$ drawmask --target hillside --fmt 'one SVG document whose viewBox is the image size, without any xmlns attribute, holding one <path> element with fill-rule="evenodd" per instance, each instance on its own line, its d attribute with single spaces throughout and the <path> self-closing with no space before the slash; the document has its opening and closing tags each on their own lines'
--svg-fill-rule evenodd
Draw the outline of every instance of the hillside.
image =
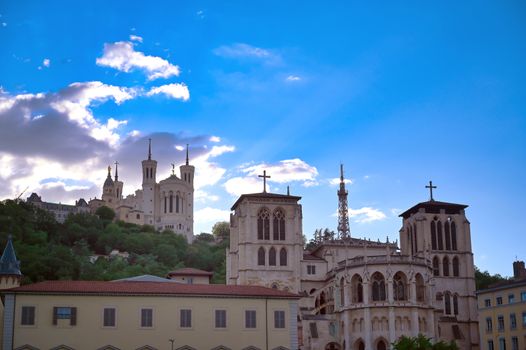
<svg viewBox="0 0 526 350">
<path fill-rule="evenodd" d="M 199 234 L 191 245 L 181 236 L 169 231 L 157 232 L 152 226 L 142 226 L 103 219 L 104 215 L 78 214 L 70 215 L 63 225 L 58 223 L 50 213 L 23 202 L 16 203 L 8 200 L 0 204 L 0 243 L 3 250 L 9 234 L 11 234 L 24 277 L 22 283 L 26 284 L 44 280 L 67 279 L 78 280 L 111 280 L 143 274 L 151 274 L 164 277 L 169 271 L 182 267 L 192 267 L 214 272 L 212 283 L 225 283 L 225 248 L 229 245 L 226 239 L 217 244 L 212 234 Z M 127 258 L 108 255 L 114 250 L 130 253 Z M 220 223 L 215 226 L 215 231 L 225 228 L 226 223 Z M 215 232 L 224 238 L 224 233 Z"/>
</svg>

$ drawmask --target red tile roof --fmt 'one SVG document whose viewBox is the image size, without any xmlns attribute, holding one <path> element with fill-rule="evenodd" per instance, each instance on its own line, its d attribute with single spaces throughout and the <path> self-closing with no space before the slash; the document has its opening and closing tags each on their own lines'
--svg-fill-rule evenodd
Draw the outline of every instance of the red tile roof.
<svg viewBox="0 0 526 350">
<path fill-rule="evenodd" d="M 211 276 L 214 274 L 211 272 L 193 268 L 181 268 L 176 270 L 175 270 L 168 273 L 168 276 Z"/>
<path fill-rule="evenodd" d="M 212 284 L 207 285 L 201 284 L 181 284 L 158 282 L 132 282 L 128 281 L 122 282 L 94 281 L 46 281 L 42 282 L 23 286 L 2 291 L 5 295 L 6 293 L 29 294 L 58 294 L 127 295 L 156 295 L 179 296 L 211 296 L 234 297 L 259 297 L 278 298 L 299 299 L 299 295 L 275 289 L 257 286 L 246 286 L 234 285 Z"/>
</svg>

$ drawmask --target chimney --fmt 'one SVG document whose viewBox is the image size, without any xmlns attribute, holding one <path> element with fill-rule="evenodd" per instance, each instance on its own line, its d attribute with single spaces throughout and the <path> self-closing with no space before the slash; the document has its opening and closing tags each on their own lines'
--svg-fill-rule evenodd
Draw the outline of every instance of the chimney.
<svg viewBox="0 0 526 350">
<path fill-rule="evenodd" d="M 514 261 L 513 264 L 514 278 L 517 279 L 526 278 L 526 273 L 525 262 L 523 261 Z"/>
</svg>

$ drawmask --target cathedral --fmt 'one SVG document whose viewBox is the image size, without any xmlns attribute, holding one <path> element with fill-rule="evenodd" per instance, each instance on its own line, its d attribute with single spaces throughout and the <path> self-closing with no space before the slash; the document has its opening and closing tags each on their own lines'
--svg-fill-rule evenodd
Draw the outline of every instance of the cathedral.
<svg viewBox="0 0 526 350">
<path fill-rule="evenodd" d="M 338 237 L 317 235 L 314 248 L 308 251 L 303 249 L 302 210 L 300 197 L 266 192 L 242 195 L 233 205 L 230 221 L 230 246 L 227 252 L 227 285 L 258 285 L 300 294 L 301 298 L 298 305 L 298 348 L 305 349 L 385 350 L 401 336 L 415 336 L 422 334 L 435 341 L 455 341 L 460 349 L 479 349 L 479 339 L 473 256 L 471 245 L 470 224 L 465 215 L 466 205 L 436 201 L 433 197 L 433 184 L 429 183 L 430 199 L 415 205 L 400 214 L 402 222 L 399 242 L 379 242 L 351 237 L 347 209 L 347 197 L 342 166 L 340 179 Z"/>
<path fill-rule="evenodd" d="M 175 174 L 175 167 L 172 163 L 172 174 L 167 178 L 157 182 L 156 178 L 157 166 L 157 161 L 152 159 L 151 140 L 149 140 L 147 159 L 142 161 L 142 188 L 137 190 L 134 194 L 123 197 L 123 182 L 119 180 L 118 171 L 118 162 L 115 163 L 114 179 L 109 166 L 107 177 L 103 185 L 102 198 L 89 200 L 90 211 L 94 213 L 100 206 L 107 206 L 115 211 L 117 220 L 142 225 L 152 225 L 158 230 L 170 230 L 187 238 L 188 243 L 193 240 L 193 215 L 194 193 L 194 179 L 195 167 L 189 164 L 188 145 L 186 151 L 186 163 L 179 167 L 180 177 Z"/>
</svg>

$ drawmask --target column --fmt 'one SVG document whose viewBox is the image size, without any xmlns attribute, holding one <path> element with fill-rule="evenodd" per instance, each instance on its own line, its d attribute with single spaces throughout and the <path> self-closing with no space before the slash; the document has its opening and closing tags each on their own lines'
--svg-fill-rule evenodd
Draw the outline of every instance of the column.
<svg viewBox="0 0 526 350">
<path fill-rule="evenodd" d="M 366 349 L 372 349 L 373 344 L 372 341 L 371 318 L 370 314 L 369 301 L 369 283 L 364 281 L 363 284 L 363 289 L 364 311 L 364 319 L 365 327 L 363 335 Z"/>
</svg>

